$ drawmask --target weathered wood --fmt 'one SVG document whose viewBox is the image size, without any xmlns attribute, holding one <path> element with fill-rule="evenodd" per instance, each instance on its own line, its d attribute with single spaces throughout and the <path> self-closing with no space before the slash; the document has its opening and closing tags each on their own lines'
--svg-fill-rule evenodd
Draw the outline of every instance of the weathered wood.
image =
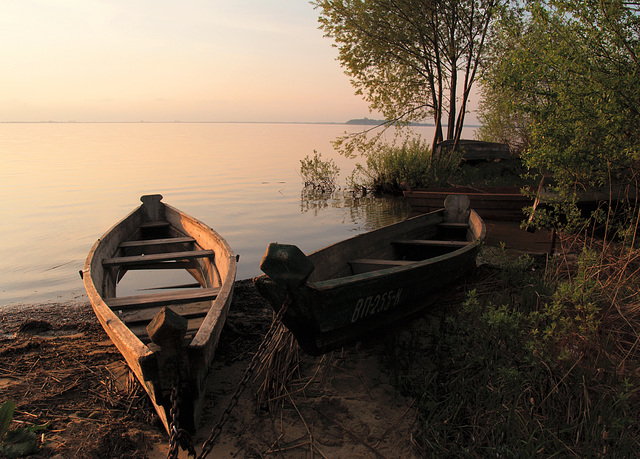
<svg viewBox="0 0 640 459">
<path fill-rule="evenodd" d="M 142 240 L 124 241 L 120 244 L 120 248 L 142 247 L 173 244 L 182 243 L 192 243 L 196 241 L 191 237 L 177 237 L 175 238 L 168 238 L 156 239 Z"/>
<path fill-rule="evenodd" d="M 443 240 L 427 240 L 415 239 L 413 240 L 398 240 L 390 242 L 394 245 L 410 246 L 421 247 L 445 247 L 456 248 L 463 247 L 469 244 L 469 241 Z"/>
<path fill-rule="evenodd" d="M 469 228 L 469 224 L 467 223 L 461 223 L 447 222 L 443 222 L 438 224 L 438 227 L 445 229 L 465 229 Z"/>
<path fill-rule="evenodd" d="M 175 208 L 160 202 L 161 195 L 140 198 L 143 204 L 106 232 L 93 246 L 83 268 L 83 281 L 93 309 L 101 324 L 147 392 L 165 428 L 169 431 L 171 378 L 177 373 L 180 377 L 180 427 L 194 432 L 202 410 L 205 381 L 231 301 L 237 266 L 237 259 L 227 242 L 211 228 Z M 143 269 L 168 269 L 183 268 L 204 288 L 192 291 L 167 292 L 116 299 L 116 284 L 128 270 Z M 147 324 L 162 306 L 169 306 L 183 318 L 188 320 L 186 335 L 181 338 L 181 347 L 175 347 L 179 360 L 167 358 L 161 347 L 151 343 L 145 330 Z M 151 252 L 143 256 L 116 257 L 121 247 L 138 254 L 143 250 Z M 137 317 L 130 327 L 116 314 L 116 310 L 126 310 L 121 316 Z M 169 254 L 159 254 L 155 252 L 172 248 L 181 251 Z M 203 250 L 187 250 L 192 246 Z M 106 302 L 116 306 L 113 311 Z"/>
<path fill-rule="evenodd" d="M 480 141 L 475 140 L 459 139 L 455 149 L 463 152 L 463 158 L 468 161 L 490 160 L 503 159 L 511 159 L 512 157 L 508 144 Z M 442 150 L 451 150 L 454 146 L 454 140 L 447 140 L 436 144 L 436 154 L 442 154 Z"/>
<path fill-rule="evenodd" d="M 449 195 L 444 202 L 445 211 L 444 216 L 445 222 L 454 223 L 464 223 L 468 222 L 470 213 L 470 199 L 465 195 Z"/>
<path fill-rule="evenodd" d="M 402 191 L 411 208 L 412 215 L 418 215 L 434 211 L 444 207 L 444 201 L 448 195 L 461 194 L 468 196 L 470 200 L 470 207 L 476 211 L 484 220 L 499 220 L 520 221 L 524 219 L 524 208 L 533 205 L 534 199 L 523 195 L 520 187 L 515 186 L 509 187 L 480 187 L 454 186 L 456 187 L 422 188 Z"/>
<path fill-rule="evenodd" d="M 104 299 L 105 303 L 113 309 L 123 310 L 141 309 L 164 305 L 179 304 L 215 299 L 220 292 L 220 288 L 204 288 L 190 291 L 180 291 L 122 297 Z"/>
<path fill-rule="evenodd" d="M 144 195 L 139 199 L 142 203 L 141 209 L 147 222 L 159 221 L 164 219 L 164 206 L 161 201 L 163 196 L 159 194 L 155 194 L 151 195 Z"/>
<path fill-rule="evenodd" d="M 145 270 L 186 270 L 191 269 L 198 268 L 197 260 L 190 260 L 192 261 L 150 262 L 145 263 L 141 263 L 134 265 L 130 265 L 126 266 L 126 271 Z M 121 275 L 119 281 L 122 277 Z"/>
<path fill-rule="evenodd" d="M 152 342 L 164 349 L 165 347 L 176 348 L 182 347 L 182 342 L 187 330 L 188 321 L 167 307 L 163 307 L 153 319 L 147 327 L 147 332 Z"/>
<path fill-rule="evenodd" d="M 441 292 L 474 268 L 476 255 L 486 232 L 484 224 L 478 215 L 472 211 L 468 215 L 468 228 L 464 228 L 466 245 L 459 247 L 456 241 L 450 246 L 456 250 L 431 249 L 427 250 L 409 249 L 406 254 L 398 254 L 391 241 L 408 241 L 434 238 L 439 232 L 438 225 L 444 221 L 444 209 L 418 216 L 396 224 L 353 237 L 307 255 L 315 269 L 305 284 L 293 288 L 290 283 L 264 275 L 253 280 L 258 290 L 278 312 L 286 303 L 287 308 L 283 315 L 283 322 L 294 335 L 302 348 L 309 354 L 322 354 L 358 340 L 369 334 L 378 334 L 422 311 L 436 300 Z M 272 244 L 274 254 L 281 244 Z M 404 255 L 418 259 L 413 260 L 403 259 Z"/>
<path fill-rule="evenodd" d="M 188 318 L 188 324 L 186 333 L 183 339 L 183 343 L 190 348 L 193 347 L 193 340 L 204 321 L 204 317 L 196 317 L 194 318 Z M 152 342 L 148 335 L 147 328 L 147 323 L 135 323 L 127 326 L 141 343 L 148 345 Z"/>
<path fill-rule="evenodd" d="M 169 306 L 156 306 L 142 309 L 122 310 L 118 310 L 118 316 L 123 322 L 129 326 L 143 324 L 148 324 L 160 311 L 164 307 L 169 307 L 175 312 L 186 319 L 203 318 L 208 312 L 211 306 L 209 301 L 180 304 L 172 304 Z"/>
<path fill-rule="evenodd" d="M 140 223 L 139 228 L 145 229 L 166 228 L 170 227 L 170 223 L 165 221 L 150 221 L 148 222 Z"/>
<path fill-rule="evenodd" d="M 386 267 L 404 266 L 415 262 L 416 261 L 398 260 L 376 259 L 360 259 L 356 260 L 352 260 L 348 261 L 349 264 L 354 265 L 371 265 L 378 266 L 379 268 Z"/>
<path fill-rule="evenodd" d="M 184 341 L 189 321 L 165 306 L 146 327 L 149 338 L 157 347 L 155 353 L 158 365 L 162 370 L 157 376 L 156 389 L 166 393 L 182 387 L 182 381 L 189 377 L 188 358 Z"/>
<path fill-rule="evenodd" d="M 214 257 L 216 253 L 212 250 L 197 250 L 195 251 L 169 252 L 165 253 L 144 255 L 127 257 L 120 257 L 108 258 L 102 261 L 104 266 L 128 266 L 161 262 L 168 262 L 176 260 L 190 260 L 198 258 Z"/>
</svg>

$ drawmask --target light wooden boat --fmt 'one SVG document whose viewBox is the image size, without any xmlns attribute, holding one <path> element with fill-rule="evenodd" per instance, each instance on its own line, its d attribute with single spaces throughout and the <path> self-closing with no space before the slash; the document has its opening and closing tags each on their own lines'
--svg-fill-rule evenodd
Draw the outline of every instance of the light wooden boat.
<svg viewBox="0 0 640 459">
<path fill-rule="evenodd" d="M 178 419 L 179 427 L 193 432 L 198 424 L 203 402 L 206 378 L 231 301 L 236 272 L 237 258 L 225 240 L 216 232 L 196 219 L 161 201 L 162 195 L 148 195 L 141 198 L 143 204 L 106 232 L 91 249 L 81 273 L 86 291 L 94 311 L 103 327 L 149 395 L 161 420 L 169 433 L 172 388 L 177 388 L 180 415 Z M 196 280 L 197 288 L 183 288 L 132 296 L 117 296 L 117 285 L 126 273 L 133 270 L 158 270 L 185 270 Z"/>
<path fill-rule="evenodd" d="M 438 299 L 439 294 L 474 268 L 477 253 L 486 231 L 484 223 L 475 211 L 469 209 L 469 199 L 463 196 L 452 196 L 446 200 L 444 209 L 425 214 L 342 241 L 305 256 L 297 246 L 274 243 L 270 244 L 261 264 L 263 275 L 253 280 L 261 295 L 267 299 L 276 311 L 286 307 L 282 320 L 306 352 L 315 355 L 335 349 L 373 333 L 382 333 L 393 325 L 422 311 Z"/>
</svg>

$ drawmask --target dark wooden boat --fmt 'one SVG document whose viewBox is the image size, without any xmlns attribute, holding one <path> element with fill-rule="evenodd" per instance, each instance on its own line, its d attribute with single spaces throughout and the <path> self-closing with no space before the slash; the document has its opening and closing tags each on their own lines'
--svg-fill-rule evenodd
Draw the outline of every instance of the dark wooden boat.
<svg viewBox="0 0 640 459">
<path fill-rule="evenodd" d="M 446 208 L 422 215 L 345 240 L 305 256 L 296 246 L 271 243 L 260 266 L 265 274 L 253 280 L 257 288 L 277 312 L 286 307 L 282 320 L 306 352 L 314 356 L 342 346 L 373 332 L 383 332 L 393 325 L 422 311 L 437 299 L 437 294 L 458 280 L 474 267 L 479 246 L 485 235 L 485 225 L 475 211 L 468 209 L 468 197 L 453 196 L 446 201 Z"/>
<path fill-rule="evenodd" d="M 533 206 L 534 199 L 523 195 L 520 187 L 515 186 L 505 187 L 477 187 L 461 186 L 459 187 L 441 187 L 413 189 L 405 189 L 403 193 L 412 210 L 412 215 L 417 215 L 441 208 L 446 197 L 450 195 L 465 195 L 469 197 L 473 209 L 485 220 L 522 221 L 526 218 L 523 208 Z"/>
<path fill-rule="evenodd" d="M 237 258 L 225 240 L 213 230 L 194 218 L 162 202 L 160 195 L 148 195 L 141 198 L 143 204 L 106 232 L 95 244 L 89 253 L 81 275 L 94 312 L 107 333 L 122 354 L 130 368 L 147 392 L 168 432 L 171 423 L 172 389 L 177 389 L 180 416 L 178 420 L 180 428 L 194 431 L 201 413 L 206 378 L 231 301 L 236 272 Z M 117 285 L 126 273 L 133 270 L 159 270 L 185 270 L 195 279 L 197 288 L 182 288 L 132 296 L 117 296 Z"/>
<path fill-rule="evenodd" d="M 473 162 L 484 161 L 508 160 L 513 158 L 508 144 L 464 139 L 460 139 L 456 142 L 455 140 L 446 140 L 441 142 L 436 145 L 435 154 L 440 155 L 447 150 L 450 151 L 455 147 L 457 151 L 462 151 L 464 160 Z"/>
</svg>

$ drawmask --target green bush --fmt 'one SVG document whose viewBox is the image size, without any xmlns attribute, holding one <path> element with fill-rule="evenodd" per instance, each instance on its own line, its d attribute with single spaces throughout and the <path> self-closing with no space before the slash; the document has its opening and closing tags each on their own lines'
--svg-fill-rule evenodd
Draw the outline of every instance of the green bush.
<svg viewBox="0 0 640 459">
<path fill-rule="evenodd" d="M 415 438 L 419 453 L 424 457 L 591 457 L 628 457 L 640 446 L 640 432 L 634 421 L 638 400 L 634 368 L 625 372 L 610 351 L 620 344 L 603 339 L 603 301 L 610 283 L 602 281 L 602 261 L 592 250 L 581 253 L 568 276 L 553 263 L 546 269 L 541 269 L 529 258 L 509 259 L 503 256 L 495 265 L 461 305 L 446 313 L 440 321 L 432 321 L 429 328 L 404 329 L 388 337 L 386 362 L 400 392 L 415 399 L 420 422 Z M 632 342 L 623 359 L 635 361 Z M 625 319 L 631 321 L 631 313 Z"/>
<path fill-rule="evenodd" d="M 29 456 L 38 452 L 40 448 L 40 439 L 36 432 L 47 429 L 49 423 L 42 425 L 32 425 L 32 426 L 9 429 L 15 408 L 15 402 L 8 400 L 3 403 L 0 407 L 0 454 L 8 458 L 15 458 Z"/>
<path fill-rule="evenodd" d="M 301 165 L 300 172 L 303 182 L 305 188 L 310 188 L 316 191 L 323 192 L 332 192 L 336 187 L 337 178 L 340 172 L 339 168 L 332 159 L 323 160 L 321 154 L 314 150 L 313 159 L 307 155 L 304 160 L 300 160 Z"/>
<path fill-rule="evenodd" d="M 438 156 L 434 155 L 429 144 L 418 137 L 406 140 L 400 146 L 383 144 L 379 145 L 367 155 L 366 167 L 359 164 L 348 179 L 348 188 L 357 189 L 364 187 L 381 192 L 397 193 L 402 191 L 404 182 L 411 187 L 418 187 L 441 186 L 446 184 L 456 172 L 460 159 L 459 154 Z"/>
</svg>

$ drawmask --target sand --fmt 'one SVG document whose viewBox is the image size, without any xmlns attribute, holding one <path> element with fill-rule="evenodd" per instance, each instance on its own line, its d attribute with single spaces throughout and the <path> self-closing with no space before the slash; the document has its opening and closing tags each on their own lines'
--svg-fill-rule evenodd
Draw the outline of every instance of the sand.
<svg viewBox="0 0 640 459">
<path fill-rule="evenodd" d="M 162 458 L 168 454 L 168 437 L 153 410 L 145 392 L 130 373 L 123 360 L 94 317 L 90 304 L 69 304 L 29 305 L 0 309 L 0 401 L 13 400 L 17 405 L 11 428 L 46 424 L 47 428 L 38 432 L 41 444 L 38 456 L 62 458 L 90 457 L 129 458 Z M 412 458 L 412 434 L 417 428 L 414 401 L 401 396 L 393 387 L 381 361 L 385 351 L 384 344 L 374 340 L 319 357 L 302 356 L 286 392 L 281 390 L 279 398 L 268 403 L 256 398 L 265 376 L 253 379 L 240 397 L 209 457 L 251 458 L 260 457 L 308 458 L 313 457 L 342 458 L 363 457 Z M 200 428 L 193 439 L 198 450 L 227 407 L 252 357 L 269 327 L 272 312 L 249 280 L 237 282 L 234 298 L 209 377 L 206 402 Z"/>
</svg>

